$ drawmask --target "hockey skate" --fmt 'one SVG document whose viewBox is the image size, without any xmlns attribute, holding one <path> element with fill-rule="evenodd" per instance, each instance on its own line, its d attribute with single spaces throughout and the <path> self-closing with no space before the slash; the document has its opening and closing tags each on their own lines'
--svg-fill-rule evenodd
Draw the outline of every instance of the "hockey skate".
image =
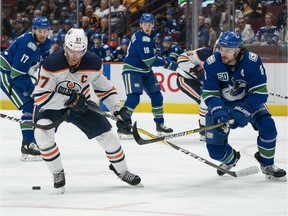
<svg viewBox="0 0 288 216">
<path fill-rule="evenodd" d="M 109 169 L 113 171 L 120 179 L 130 185 L 138 187 L 143 187 L 142 183 L 141 182 L 141 178 L 139 176 L 132 173 L 128 171 L 125 172 L 121 174 L 118 173 L 112 164 L 110 164 L 109 167 Z"/>
<path fill-rule="evenodd" d="M 286 182 L 287 180 L 286 175 L 286 171 L 277 167 L 278 166 L 272 165 L 264 166 L 260 161 L 260 153 L 258 152 L 256 152 L 254 156 L 259 163 L 260 163 L 260 167 L 262 172 L 267 180 L 278 181 Z"/>
<path fill-rule="evenodd" d="M 42 160 L 41 154 L 38 147 L 36 143 L 30 142 L 22 141 L 22 145 L 21 149 L 22 157 L 19 159 L 22 161 L 38 161 Z"/>
<path fill-rule="evenodd" d="M 226 163 L 220 163 L 222 164 L 218 165 L 226 170 L 230 170 L 234 167 L 235 167 L 240 158 L 241 157 L 240 152 L 235 152 L 237 151 L 233 150 L 234 155 L 236 158 L 233 164 L 229 165 L 224 164 Z M 218 169 L 217 168 L 217 173 L 219 176 L 223 176 L 225 173 Z"/>
<path fill-rule="evenodd" d="M 203 141 L 203 143 L 206 139 L 205 135 L 205 131 L 201 131 L 203 132 L 199 132 L 200 136 L 200 141 Z M 201 128 L 206 126 L 200 124 L 200 119 L 199 122 L 199 127 Z"/>
<path fill-rule="evenodd" d="M 59 189 L 62 194 L 65 192 L 65 186 L 66 182 L 65 179 L 65 175 L 64 170 L 61 170 L 59 173 L 55 174 L 53 174 L 54 187 L 55 189 Z"/>
<path fill-rule="evenodd" d="M 119 139 L 122 140 L 129 140 L 133 139 L 133 134 L 132 130 L 128 131 L 123 129 L 118 128 L 117 132 L 118 134 Z"/>
<path fill-rule="evenodd" d="M 171 128 L 166 127 L 164 124 L 160 123 L 161 124 L 156 123 L 156 129 L 158 138 L 159 137 L 166 134 L 170 134 L 173 133 L 173 129 Z"/>
</svg>

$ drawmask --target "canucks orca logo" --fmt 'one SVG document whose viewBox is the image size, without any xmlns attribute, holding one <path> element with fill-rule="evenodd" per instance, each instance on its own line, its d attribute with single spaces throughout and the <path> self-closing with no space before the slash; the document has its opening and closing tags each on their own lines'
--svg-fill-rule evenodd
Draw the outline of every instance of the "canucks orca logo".
<svg viewBox="0 0 288 216">
<path fill-rule="evenodd" d="M 223 97 L 229 101 L 234 101 L 242 99 L 246 94 L 246 88 L 247 84 L 246 81 L 240 79 L 238 80 L 237 81 L 234 77 L 231 79 L 232 83 L 232 87 L 229 83 L 229 87 L 223 89 L 222 92 Z"/>
<path fill-rule="evenodd" d="M 81 92 L 82 88 L 78 83 L 71 81 L 63 81 L 59 83 L 58 83 L 56 87 L 56 92 L 64 95 L 70 95 L 74 92 Z"/>
</svg>

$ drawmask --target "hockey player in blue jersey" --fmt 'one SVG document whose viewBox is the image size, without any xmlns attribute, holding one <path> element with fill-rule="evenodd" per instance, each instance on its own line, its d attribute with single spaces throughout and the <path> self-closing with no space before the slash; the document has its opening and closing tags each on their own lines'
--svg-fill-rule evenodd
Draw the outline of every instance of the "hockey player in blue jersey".
<svg viewBox="0 0 288 216">
<path fill-rule="evenodd" d="M 140 19 L 140 29 L 135 32 L 132 37 L 129 45 L 127 54 L 124 60 L 123 70 L 122 74 L 126 91 L 127 98 L 124 104 L 128 109 L 131 116 L 134 110 L 140 102 L 140 96 L 144 90 L 151 99 L 152 107 L 152 111 L 156 125 L 156 130 L 159 136 L 162 133 L 170 133 L 174 131 L 164 125 L 163 108 L 163 98 L 159 84 L 152 70 L 152 66 L 161 66 L 170 70 L 176 70 L 177 66 L 177 62 L 169 61 L 157 56 L 155 42 L 154 40 L 155 34 L 153 30 L 154 24 L 154 16 L 149 13 L 143 13 Z M 118 130 L 120 135 L 128 131 L 122 130 Z"/>
<path fill-rule="evenodd" d="M 32 24 L 32 32 L 25 33 L 16 40 L 8 49 L 3 51 L 0 56 L 1 62 L 1 88 L 4 92 L 19 110 L 22 110 L 23 115 L 22 115 L 21 119 L 27 121 L 32 121 L 33 105 L 34 101 L 31 95 L 34 89 L 34 85 L 31 79 L 31 75 L 35 79 L 38 77 L 32 74 L 38 70 L 40 62 L 45 56 L 49 54 L 49 50 L 51 46 L 51 40 L 48 36 L 50 24 L 46 17 L 38 16 L 33 19 Z M 32 159 L 35 160 L 39 159 L 40 153 L 37 146 L 34 142 L 34 135 L 33 128 L 29 126 L 20 124 L 23 138 L 21 150 L 22 154 L 21 160 L 24 161 Z"/>
<path fill-rule="evenodd" d="M 177 61 L 177 60 L 179 56 L 183 51 L 181 47 L 179 45 L 175 44 L 173 44 L 173 40 L 172 36 L 168 35 L 169 36 L 165 36 L 163 40 L 163 45 L 164 49 L 162 49 L 161 57 L 168 59 L 170 61 Z"/>
<path fill-rule="evenodd" d="M 102 59 L 102 61 L 105 61 L 105 58 L 111 54 L 112 50 L 107 44 L 102 43 L 102 35 L 97 33 L 96 33 L 92 36 L 92 40 L 94 44 L 90 49 L 90 51 L 94 53 Z"/>
<path fill-rule="evenodd" d="M 44 62 L 40 72 L 39 84 L 35 88 L 34 92 L 35 102 L 34 121 L 40 124 L 46 125 L 56 120 L 69 110 L 71 111 L 66 121 L 80 129 L 89 139 L 97 140 L 100 146 L 102 147 L 109 162 L 109 169 L 113 171 L 122 181 L 134 186 L 142 186 L 140 177 L 128 171 L 125 153 L 116 134 L 112 131 L 112 127 L 107 118 L 95 111 L 88 109 L 87 104 L 98 108 L 96 104 L 89 100 L 91 92 L 98 97 L 108 108 L 110 112 L 119 118 L 124 127 L 131 127 L 131 117 L 127 112 L 127 108 L 121 106 L 116 90 L 112 83 L 103 75 L 102 62 L 100 58 L 87 50 L 88 39 L 83 29 L 77 29 L 71 28 L 65 36 L 64 50 L 58 50 L 47 57 Z M 35 138 L 39 146 L 43 160 L 53 175 L 54 183 L 54 188 L 61 189 L 61 193 L 64 193 L 65 179 L 65 174 L 58 145 L 55 141 L 55 136 L 57 129 L 46 130 L 35 128 Z M 94 91 L 89 91 L 91 86 Z"/>
<path fill-rule="evenodd" d="M 257 144 L 258 150 L 254 156 L 260 164 L 261 169 L 266 178 L 270 180 L 282 181 L 286 181 L 286 172 L 274 165 L 274 159 L 277 134 L 277 130 L 274 122 L 265 104 L 268 97 L 266 72 L 259 56 L 251 52 L 247 51 L 243 45 L 241 33 L 233 31 L 228 31 L 223 33 L 218 42 L 219 50 L 209 57 L 204 64 L 205 76 L 202 95 L 208 108 L 208 112 L 206 115 L 206 125 L 211 125 L 220 122 L 225 124 L 230 119 L 234 119 L 234 123 L 230 124 L 230 128 L 233 129 L 240 127 L 245 127 L 249 122 L 258 133 Z M 233 149 L 228 141 L 229 131 L 229 127 L 224 127 L 206 131 L 206 143 L 210 157 L 223 163 L 219 165 L 228 170 L 235 166 L 240 157 L 240 153 Z M 223 175 L 223 171 L 217 170 L 218 175 Z"/>
<path fill-rule="evenodd" d="M 104 61 L 111 62 L 111 61 L 118 62 L 123 62 L 124 59 L 127 54 L 128 46 L 130 42 L 130 39 L 128 38 L 123 38 L 120 43 L 120 47 L 119 45 L 109 56 L 105 57 Z"/>
</svg>

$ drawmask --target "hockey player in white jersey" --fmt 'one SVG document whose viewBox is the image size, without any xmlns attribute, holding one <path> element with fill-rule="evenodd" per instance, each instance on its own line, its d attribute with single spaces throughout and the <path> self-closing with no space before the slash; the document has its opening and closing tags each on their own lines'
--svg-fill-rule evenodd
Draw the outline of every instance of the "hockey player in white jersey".
<svg viewBox="0 0 288 216">
<path fill-rule="evenodd" d="M 177 61 L 178 63 L 178 67 L 176 71 L 178 72 L 177 77 L 177 85 L 180 90 L 200 105 L 199 114 L 199 126 L 204 128 L 205 124 L 205 116 L 207 109 L 207 107 L 201 97 L 203 83 L 204 75 L 203 65 L 205 61 L 213 52 L 213 48 L 200 48 L 195 50 L 189 51 L 183 53 L 179 56 Z M 200 132 L 200 140 L 203 141 L 205 140 L 205 131 Z"/>
<path fill-rule="evenodd" d="M 91 52 L 87 51 L 87 38 L 84 33 L 83 29 L 75 29 L 71 28 L 65 36 L 65 43 L 64 48 L 51 54 L 44 62 L 40 72 L 39 82 L 34 91 L 35 102 L 34 121 L 40 124 L 49 124 L 60 118 L 68 110 L 72 110 L 66 121 L 71 123 L 80 129 L 88 138 L 97 140 L 104 150 L 110 163 L 109 168 L 123 181 L 131 185 L 138 186 L 142 186 L 140 177 L 128 171 L 124 152 L 121 146 L 118 138 L 111 130 L 112 127 L 107 118 L 98 113 L 88 109 L 87 104 L 96 104 L 90 100 L 90 84 L 93 88 L 95 93 L 114 115 L 123 120 L 122 123 L 124 128 L 131 128 L 131 119 L 126 107 L 121 107 L 119 99 L 116 90 L 110 81 L 103 75 L 101 59 Z M 56 129 L 44 130 L 37 128 L 35 130 L 35 138 L 38 144 L 43 159 L 54 176 L 54 187 L 64 189 L 65 183 L 65 175 L 61 160 L 60 152 L 54 139 L 55 137 Z"/>
</svg>

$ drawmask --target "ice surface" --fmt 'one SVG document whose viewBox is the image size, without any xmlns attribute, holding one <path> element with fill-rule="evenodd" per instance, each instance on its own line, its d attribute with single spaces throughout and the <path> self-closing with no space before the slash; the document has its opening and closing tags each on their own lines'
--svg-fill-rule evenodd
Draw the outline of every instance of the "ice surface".
<svg viewBox="0 0 288 216">
<path fill-rule="evenodd" d="M 20 162 L 20 153 L 21 138 L 19 124 L 6 119 L 0 119 L 1 147 L 1 216 L 46 216 L 51 215 L 60 216 L 120 216 L 159 216 L 163 215 L 180 216 L 287 216 L 287 182 L 268 182 L 262 173 L 246 177 L 236 178 L 226 175 L 222 177 L 217 176 L 215 169 L 188 156 L 168 146 L 158 143 L 140 146 L 133 140 L 121 141 L 126 157 L 130 171 L 141 176 L 144 188 L 136 188 L 128 185 L 121 181 L 108 169 L 109 163 L 102 149 L 94 139 L 90 140 L 71 124 L 63 123 L 56 134 L 56 141 L 60 150 L 66 174 L 66 192 L 62 195 L 53 188 L 52 176 L 44 162 Z M 256 145 L 257 133 L 248 125 L 245 129 L 238 129 L 231 132 L 229 142 L 236 149 L 241 151 L 242 157 L 234 169 L 237 170 L 258 164 L 253 156 L 257 149 Z M 275 161 L 276 165 L 287 170 L 287 117 L 274 117 L 278 131 L 278 138 Z M 165 124 L 173 128 L 175 133 L 198 128 L 198 115 L 170 114 L 165 114 Z M 170 141 L 217 164 L 219 163 L 209 158 L 204 142 L 199 141 L 199 134 L 194 134 L 187 136 L 170 140 Z M 155 127 L 151 113 L 134 113 L 133 121 L 137 120 L 137 126 L 155 134 Z M 19 111 L 13 111 L 1 110 L 1 112 L 19 118 L 21 114 Z M 32 191 L 32 186 L 41 186 L 41 190 Z"/>
</svg>

